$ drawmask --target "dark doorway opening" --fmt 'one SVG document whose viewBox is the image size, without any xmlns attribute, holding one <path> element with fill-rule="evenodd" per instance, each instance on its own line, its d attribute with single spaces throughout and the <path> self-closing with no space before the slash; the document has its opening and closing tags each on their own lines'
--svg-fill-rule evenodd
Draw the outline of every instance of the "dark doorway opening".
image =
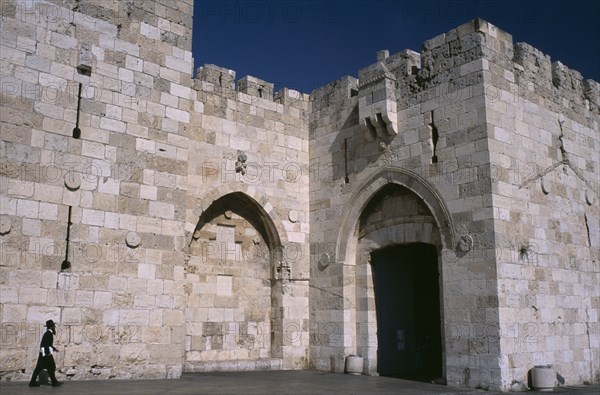
<svg viewBox="0 0 600 395">
<path fill-rule="evenodd" d="M 428 381 L 442 377 L 442 355 L 438 258 L 436 246 L 420 243 L 393 246 L 372 252 L 371 258 L 376 304 L 378 348 L 377 355 L 378 374 L 386 376 L 392 376 L 411 380 Z"/>
</svg>

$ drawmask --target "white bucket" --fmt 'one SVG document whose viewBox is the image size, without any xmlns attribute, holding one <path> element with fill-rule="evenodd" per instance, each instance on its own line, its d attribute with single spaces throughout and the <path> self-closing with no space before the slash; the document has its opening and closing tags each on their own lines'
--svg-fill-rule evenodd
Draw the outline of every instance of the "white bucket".
<svg viewBox="0 0 600 395">
<path fill-rule="evenodd" d="M 541 391 L 553 391 L 555 384 L 556 378 L 556 374 L 553 369 L 551 365 L 547 365 L 543 366 L 535 366 L 532 370 L 532 385 L 534 390 Z"/>
<path fill-rule="evenodd" d="M 359 356 L 355 355 L 350 355 L 346 357 L 345 366 L 345 373 L 355 375 L 361 375 L 363 370 L 363 358 Z"/>
</svg>

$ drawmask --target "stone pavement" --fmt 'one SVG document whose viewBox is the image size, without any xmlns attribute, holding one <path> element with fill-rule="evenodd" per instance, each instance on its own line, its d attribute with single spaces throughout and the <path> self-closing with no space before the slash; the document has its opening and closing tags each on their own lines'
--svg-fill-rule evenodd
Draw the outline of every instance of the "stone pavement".
<svg viewBox="0 0 600 395">
<path fill-rule="evenodd" d="M 354 376 L 327 372 L 307 371 L 265 371 L 260 372 L 224 372 L 185 374 L 178 380 L 121 380 L 77 381 L 67 382 L 60 388 L 45 386 L 38 388 L 29 388 L 26 382 L 0 382 L 0 395 L 60 393 L 62 395 L 149 395 L 153 394 L 184 395 L 207 394 L 262 394 L 292 394 L 296 395 L 307 394 L 411 394 L 442 394 L 446 395 L 463 394 L 499 394 L 481 390 L 456 388 L 384 377 L 368 376 Z M 565 387 L 554 390 L 555 394 L 597 395 L 600 391 L 600 385 L 579 387 Z M 528 392 L 534 394 L 539 392 Z"/>
</svg>

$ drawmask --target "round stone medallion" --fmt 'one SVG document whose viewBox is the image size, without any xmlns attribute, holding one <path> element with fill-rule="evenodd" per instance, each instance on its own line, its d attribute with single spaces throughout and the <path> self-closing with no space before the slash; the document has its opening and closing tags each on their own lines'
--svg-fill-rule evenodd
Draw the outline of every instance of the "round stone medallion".
<svg viewBox="0 0 600 395">
<path fill-rule="evenodd" d="M 288 214 L 288 218 L 290 221 L 291 222 L 296 223 L 298 220 L 299 219 L 298 212 L 294 210 L 290 210 Z"/>
<path fill-rule="evenodd" d="M 72 171 L 70 171 L 65 174 L 64 181 L 65 185 L 69 190 L 74 191 L 75 191 L 80 188 L 81 184 L 81 177 L 79 173 Z"/>
<path fill-rule="evenodd" d="M 125 241 L 126 241 L 126 245 L 131 248 L 135 248 L 139 246 L 141 241 L 139 235 L 135 232 L 131 231 L 127 233 Z"/>
<path fill-rule="evenodd" d="M 8 233 L 11 231 L 12 225 L 10 219 L 6 217 L 2 217 L 1 219 L 0 217 L 0 235 L 3 235 Z"/>
</svg>

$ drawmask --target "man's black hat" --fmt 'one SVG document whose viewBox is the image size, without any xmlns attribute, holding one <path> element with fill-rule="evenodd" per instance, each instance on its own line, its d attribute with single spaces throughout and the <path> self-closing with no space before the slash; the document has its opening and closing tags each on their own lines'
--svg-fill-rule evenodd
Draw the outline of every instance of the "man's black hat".
<svg viewBox="0 0 600 395">
<path fill-rule="evenodd" d="M 53 327 L 55 326 L 55 322 L 54 324 L 53 320 L 49 320 L 45 322 L 47 323 L 46 324 L 45 326 L 49 328 Z"/>
</svg>

